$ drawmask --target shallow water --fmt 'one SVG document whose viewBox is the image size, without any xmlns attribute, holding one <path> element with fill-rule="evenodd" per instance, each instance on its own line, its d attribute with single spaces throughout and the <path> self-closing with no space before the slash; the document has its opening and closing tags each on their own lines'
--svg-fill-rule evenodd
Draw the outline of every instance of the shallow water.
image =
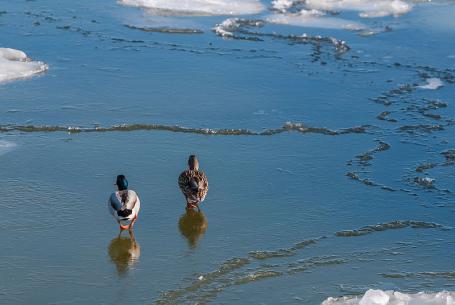
<svg viewBox="0 0 455 305">
<path fill-rule="evenodd" d="M 329 297 L 359 295 L 372 288 L 412 293 L 454 291 L 454 190 L 454 134 L 455 58 L 452 17 L 455 7 L 451 2 L 415 2 L 408 14 L 362 19 L 357 11 L 341 11 L 335 18 L 363 23 L 376 34 L 321 26 L 325 19 L 306 27 L 272 24 L 263 21 L 275 13 L 266 1 L 262 13 L 231 21 L 224 39 L 211 29 L 232 16 L 198 16 L 179 13 L 163 15 L 105 0 L 56 3 L 39 1 L 0 2 L 1 47 L 15 48 L 50 66 L 46 72 L 28 79 L 0 83 L 0 155 L 3 180 L 0 205 L 14 215 L 3 217 L 0 259 L 0 304 L 320 304 Z M 133 238 L 126 233 L 120 236 L 106 206 L 117 173 L 124 173 L 141 198 L 142 208 Z M 210 191 L 199 215 L 187 215 L 176 181 L 189 153 L 197 153 L 210 181 Z"/>
</svg>

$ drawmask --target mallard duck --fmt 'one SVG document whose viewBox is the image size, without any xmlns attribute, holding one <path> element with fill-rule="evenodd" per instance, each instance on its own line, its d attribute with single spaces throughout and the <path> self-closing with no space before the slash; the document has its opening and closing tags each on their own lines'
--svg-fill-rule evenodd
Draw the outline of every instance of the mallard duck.
<svg viewBox="0 0 455 305">
<path fill-rule="evenodd" d="M 131 230 L 136 222 L 140 208 L 140 201 L 138 196 L 134 190 L 128 190 L 128 181 L 124 175 L 117 175 L 116 185 L 119 190 L 111 194 L 108 204 L 109 210 L 112 215 L 119 225 L 121 230 Z"/>
<path fill-rule="evenodd" d="M 190 155 L 188 161 L 189 169 L 181 173 L 178 180 L 178 184 L 180 189 L 184 195 L 186 199 L 187 205 L 187 209 L 197 208 L 199 211 L 199 205 L 205 198 L 207 194 L 208 190 L 208 181 L 207 177 L 203 171 L 199 171 L 199 161 L 195 155 Z"/>
</svg>

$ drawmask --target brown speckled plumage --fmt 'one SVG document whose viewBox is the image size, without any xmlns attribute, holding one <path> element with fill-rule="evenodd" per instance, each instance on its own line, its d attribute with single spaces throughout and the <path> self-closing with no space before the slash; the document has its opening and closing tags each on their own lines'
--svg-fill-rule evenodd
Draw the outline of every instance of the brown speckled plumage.
<svg viewBox="0 0 455 305">
<path fill-rule="evenodd" d="M 207 194 L 208 190 L 208 181 L 207 177 L 204 172 L 196 170 L 186 170 L 180 174 L 178 181 L 179 188 L 186 197 L 187 203 L 194 204 L 198 204 L 204 200 Z M 197 190 L 191 187 L 191 180 L 196 181 L 198 186 Z"/>
</svg>

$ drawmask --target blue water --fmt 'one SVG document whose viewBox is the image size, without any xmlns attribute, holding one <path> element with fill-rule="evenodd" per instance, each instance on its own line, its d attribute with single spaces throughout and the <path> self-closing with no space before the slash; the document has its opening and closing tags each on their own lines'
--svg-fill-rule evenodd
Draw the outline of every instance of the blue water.
<svg viewBox="0 0 455 305">
<path fill-rule="evenodd" d="M 203 34 L 176 34 L 140 31 L 125 25 L 147 26 L 155 18 L 139 8 L 126 7 L 113 1 L 0 1 L 1 47 L 16 48 L 49 65 L 48 71 L 35 77 L 0 84 L 0 151 L 2 182 L 0 205 L 3 209 L 0 260 L 0 304 L 319 304 L 328 297 L 364 293 L 368 288 L 390 289 L 408 292 L 454 290 L 454 166 L 454 131 L 455 61 L 454 22 L 455 6 L 450 2 L 418 3 L 404 16 L 361 20 L 355 12 L 345 12 L 341 15 L 381 29 L 388 25 L 392 30 L 365 37 L 349 31 L 274 25 L 246 29 L 268 35 L 246 34 L 264 41 L 223 39 L 210 30 L 227 16 L 166 17 L 166 23 L 201 30 Z M 179 224 L 185 213 L 183 197 L 177 187 L 177 178 L 191 153 L 197 154 L 210 182 L 210 191 L 194 226 L 186 233 Z M 142 208 L 132 239 L 126 232 L 118 239 L 116 225 L 107 210 L 107 200 L 117 174 L 124 173 L 141 198 Z M 304 34 L 335 37 L 348 43 L 350 50 L 339 54 L 331 44 L 299 43 L 276 35 Z M 431 77 L 441 79 L 443 86 L 435 90 L 421 89 Z M 145 124 L 120 131 L 115 125 Z M 83 133 L 66 132 L 67 127 L 80 127 Z M 432 164 L 430 169 L 415 171 L 421 164 Z M 418 177 L 435 179 L 429 186 Z M 266 13 L 242 18 L 263 18 Z M 261 131 L 280 130 L 273 135 Z"/>
</svg>

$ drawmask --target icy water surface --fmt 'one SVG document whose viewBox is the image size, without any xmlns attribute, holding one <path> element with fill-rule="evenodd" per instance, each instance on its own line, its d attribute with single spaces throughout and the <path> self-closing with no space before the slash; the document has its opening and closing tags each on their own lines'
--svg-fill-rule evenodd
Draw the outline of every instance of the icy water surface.
<svg viewBox="0 0 455 305">
<path fill-rule="evenodd" d="M 455 5 L 450 1 L 242 1 L 183 1 L 133 0 L 61 1 L 38 0 L 32 1 L 0 1 L 0 115 L 1 205 L 3 209 L 0 260 L 0 304 L 322 304 L 430 304 L 451 304 L 455 288 L 453 217 L 454 213 L 455 115 L 453 98 L 455 94 Z M 107 200 L 118 173 L 124 173 L 141 198 L 142 209 L 133 235 L 119 233 L 107 209 Z M 211 184 L 201 212 L 187 213 L 176 181 L 190 153 L 197 153 Z"/>
</svg>

